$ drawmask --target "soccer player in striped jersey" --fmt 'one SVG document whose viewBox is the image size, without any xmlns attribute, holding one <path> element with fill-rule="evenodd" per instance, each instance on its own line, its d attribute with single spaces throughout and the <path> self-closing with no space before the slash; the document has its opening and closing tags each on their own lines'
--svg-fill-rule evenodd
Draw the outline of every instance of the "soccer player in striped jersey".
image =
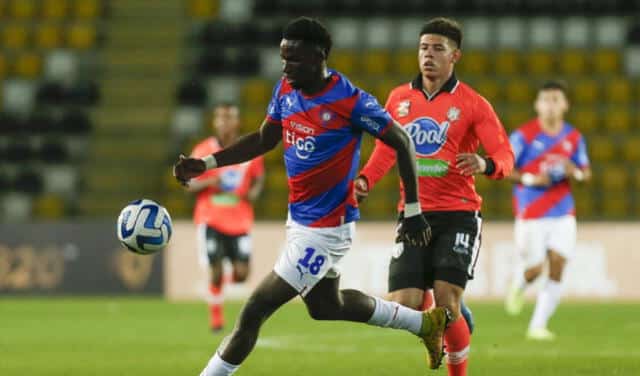
<svg viewBox="0 0 640 376">
<path fill-rule="evenodd" d="M 510 178 L 514 181 L 513 198 L 515 221 L 515 236 L 518 258 L 514 279 L 505 303 L 507 313 L 518 315 L 523 307 L 525 287 L 541 275 L 545 262 L 549 265 L 548 279 L 538 295 L 535 309 L 528 328 L 527 337 L 536 340 L 553 340 L 555 336 L 547 327 L 548 321 L 553 314 L 560 300 L 562 275 L 566 264 L 575 253 L 576 237 L 575 205 L 571 192 L 571 183 L 581 183 L 590 180 L 591 173 L 585 140 L 578 130 L 563 119 L 569 108 L 566 83 L 560 81 L 549 81 L 540 88 L 535 102 L 536 118 L 518 128 L 510 137 L 516 160 L 516 168 Z"/>
<path fill-rule="evenodd" d="M 289 189 L 289 207 L 287 225 L 287 245 L 271 273 L 266 276 L 247 301 L 230 336 L 225 339 L 202 372 L 202 376 L 231 375 L 254 348 L 261 325 L 281 306 L 296 296 L 301 296 L 312 318 L 319 320 L 344 320 L 405 330 L 419 336 L 426 346 L 431 364 L 439 364 L 442 357 L 442 338 L 447 320 L 447 311 L 439 307 L 427 312 L 410 309 L 399 304 L 366 295 L 356 290 L 340 290 L 338 264 L 351 245 L 355 221 L 360 217 L 352 183 L 359 165 L 359 150 L 363 132 L 369 133 L 389 145 L 397 154 L 399 173 L 404 184 L 406 203 L 401 238 L 413 246 L 423 246 L 430 240 L 430 228 L 423 215 L 418 201 L 415 150 L 410 138 L 372 96 L 351 84 L 343 75 L 327 68 L 326 62 L 331 48 L 331 37 L 325 27 L 316 20 L 303 17 L 290 22 L 284 30 L 280 48 L 284 75 L 274 89 L 267 116 L 259 130 L 241 138 L 235 144 L 202 159 L 180 157 L 174 168 L 175 177 L 184 184 L 207 170 L 249 160 L 272 149 L 282 140 L 284 144 L 284 161 L 287 172 Z"/>
<path fill-rule="evenodd" d="M 482 216 L 480 212 L 482 199 L 475 190 L 475 175 L 482 174 L 493 179 L 502 179 L 512 171 L 514 158 L 505 130 L 490 104 L 469 86 L 458 80 L 454 72 L 455 65 L 461 57 L 462 31 L 459 23 L 445 18 L 436 18 L 427 22 L 420 32 L 418 59 L 420 72 L 412 82 L 403 84 L 392 90 L 387 101 L 386 108 L 411 136 L 416 146 L 420 200 L 426 218 L 432 227 L 433 239 L 428 245 L 416 247 L 396 240 L 389 267 L 389 298 L 408 307 L 421 307 L 433 288 L 436 306 L 445 307 L 452 312 L 452 319 L 445 332 L 448 375 L 463 376 L 467 374 L 468 354 L 470 350 L 470 328 L 462 312 L 462 297 L 468 280 L 473 278 L 475 264 L 480 250 Z M 376 183 L 389 171 L 396 161 L 394 151 L 376 140 L 375 149 L 355 182 L 357 195 L 363 199 Z M 401 219 L 406 211 L 405 196 L 401 196 L 398 208 Z M 483 157 L 477 153 L 481 143 L 486 153 Z"/>
<path fill-rule="evenodd" d="M 252 204 L 258 197 L 264 185 L 264 169 L 263 156 L 250 161 L 209 171 L 191 180 L 186 189 L 197 194 L 193 217 L 197 228 L 197 242 L 201 265 L 209 265 L 210 273 L 209 293 L 207 300 L 209 307 L 209 319 L 210 329 L 214 332 L 222 331 L 224 325 L 223 304 L 223 259 L 227 259 L 232 263 L 232 282 L 244 282 L 249 275 L 249 264 L 252 248 L 250 232 L 254 217 Z M 236 105 L 229 103 L 217 104 L 212 113 L 211 125 L 217 137 L 208 137 L 197 144 L 191 154 L 192 158 L 202 158 L 230 145 L 237 140 L 240 123 L 239 110 Z"/>
</svg>

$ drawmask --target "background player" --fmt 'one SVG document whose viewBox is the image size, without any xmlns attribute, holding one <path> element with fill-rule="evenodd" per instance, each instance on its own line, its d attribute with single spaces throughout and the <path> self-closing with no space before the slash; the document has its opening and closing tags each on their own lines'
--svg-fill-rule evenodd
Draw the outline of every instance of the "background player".
<svg viewBox="0 0 640 376">
<path fill-rule="evenodd" d="M 462 30 L 455 21 L 443 17 L 427 21 L 420 33 L 418 57 L 420 73 L 412 82 L 395 88 L 389 95 L 386 108 L 397 121 L 401 123 L 413 139 L 416 146 L 420 195 L 420 201 L 433 232 L 433 239 L 427 246 L 416 247 L 397 240 L 389 268 L 389 298 L 408 307 L 418 308 L 423 306 L 425 291 L 433 287 L 436 305 L 451 310 L 453 318 L 445 332 L 445 341 L 448 354 L 449 375 L 466 375 L 470 339 L 468 326 L 460 311 L 461 298 L 468 279 L 473 278 L 473 271 L 480 246 L 481 218 L 480 213 L 481 199 L 475 190 L 473 174 L 483 174 L 494 179 L 504 178 L 513 169 L 513 155 L 505 131 L 490 104 L 472 89 L 457 79 L 454 73 L 454 67 L 461 57 Z M 362 197 L 388 172 L 396 160 L 394 150 L 377 141 L 374 151 L 355 183 L 357 194 Z M 398 208 L 402 219 L 405 208 L 403 189 Z M 485 158 L 476 153 L 480 142 L 486 151 Z"/>
<path fill-rule="evenodd" d="M 264 165 L 262 156 L 243 163 L 209 171 L 189 181 L 188 190 L 197 193 L 197 200 L 194 210 L 194 221 L 197 227 L 198 246 L 202 263 L 210 266 L 209 302 L 210 328 L 214 331 L 222 330 L 224 323 L 222 306 L 223 266 L 222 261 L 224 257 L 230 260 L 233 268 L 232 281 L 244 282 L 249 274 L 249 261 L 252 250 L 250 232 L 254 218 L 252 204 L 258 197 L 264 186 Z M 212 136 L 205 139 L 196 146 L 191 154 L 192 158 L 201 158 L 214 153 L 232 144 L 237 140 L 240 124 L 239 109 L 235 104 L 217 104 L 212 113 L 211 126 L 218 138 Z"/>
<path fill-rule="evenodd" d="M 280 46 L 284 76 L 275 88 L 266 119 L 259 130 L 240 139 L 229 147 L 203 159 L 181 158 L 174 167 L 175 176 L 183 183 L 209 169 L 246 161 L 273 149 L 282 138 L 290 192 L 287 228 L 287 245 L 272 271 L 257 288 L 246 303 L 231 335 L 225 340 L 201 374 L 205 376 L 232 374 L 253 349 L 262 323 L 282 305 L 298 295 L 302 297 L 313 319 L 364 322 L 378 326 L 404 329 L 422 337 L 428 349 L 431 368 L 438 367 L 442 356 L 442 334 L 447 321 L 445 309 L 437 308 L 427 313 L 410 309 L 395 303 L 368 296 L 356 290 L 339 290 L 338 262 L 350 247 L 354 224 L 359 217 L 352 182 L 358 167 L 361 137 L 363 130 L 381 139 L 397 152 L 399 170 L 404 186 L 407 204 L 401 237 L 415 246 L 427 244 L 430 236 L 429 227 L 422 215 L 418 198 L 414 147 L 409 137 L 372 96 L 355 87 L 341 74 L 327 69 L 326 62 L 331 46 L 331 38 L 325 27 L 315 20 L 303 17 L 293 21 L 285 28 Z"/>
<path fill-rule="evenodd" d="M 524 272 L 521 264 L 516 267 L 514 280 L 505 303 L 507 312 L 514 315 L 520 313 L 523 305 L 525 287 L 541 275 L 545 261 L 549 262 L 549 279 L 539 293 L 527 334 L 528 338 L 539 340 L 552 340 L 556 336 L 547 329 L 547 322 L 557 307 L 561 294 L 561 283 L 564 267 L 575 251 L 576 233 L 575 206 L 570 187 L 570 181 L 583 182 L 590 180 L 591 174 L 585 141 L 581 133 L 565 121 L 564 117 L 569 108 L 566 83 L 559 81 L 549 81 L 540 88 L 535 103 L 537 118 L 519 127 L 510 138 L 516 157 L 515 167 L 511 179 L 516 182 L 513 192 L 513 198 L 515 217 L 515 240 L 520 264 L 524 262 Z"/>
</svg>

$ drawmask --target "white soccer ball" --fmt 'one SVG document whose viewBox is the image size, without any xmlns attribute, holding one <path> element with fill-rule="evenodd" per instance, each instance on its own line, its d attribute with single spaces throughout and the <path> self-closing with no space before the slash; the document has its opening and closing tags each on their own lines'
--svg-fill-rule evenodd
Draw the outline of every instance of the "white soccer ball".
<svg viewBox="0 0 640 376">
<path fill-rule="evenodd" d="M 129 203 L 121 212 L 118 218 L 116 231 L 119 240 L 130 250 L 135 253 L 142 254 L 151 254 L 160 251 L 167 245 L 172 233 L 172 223 L 171 218 L 166 209 L 154 201 L 146 199 L 141 199 Z"/>
</svg>

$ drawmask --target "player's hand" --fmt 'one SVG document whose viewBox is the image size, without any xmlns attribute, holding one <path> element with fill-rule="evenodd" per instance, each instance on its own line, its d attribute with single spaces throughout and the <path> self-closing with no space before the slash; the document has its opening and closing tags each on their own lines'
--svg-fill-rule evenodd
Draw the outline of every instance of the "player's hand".
<svg viewBox="0 0 640 376">
<path fill-rule="evenodd" d="M 362 176 L 358 176 L 354 181 L 354 193 L 358 203 L 362 202 L 368 195 L 369 191 L 369 187 L 368 184 L 367 179 Z"/>
<path fill-rule="evenodd" d="M 456 167 L 460 170 L 462 175 L 471 176 L 477 174 L 481 174 L 485 172 L 487 168 L 487 164 L 484 158 L 477 154 L 473 153 L 461 153 L 456 156 Z"/>
<path fill-rule="evenodd" d="M 204 162 L 200 159 L 192 158 L 188 158 L 181 154 L 178 161 L 174 165 L 173 170 L 173 174 L 180 183 L 185 186 L 188 184 L 189 180 L 200 175 L 206 171 L 206 166 Z"/>
<path fill-rule="evenodd" d="M 422 247 L 427 246 L 431 239 L 431 230 L 430 226 L 422 214 L 403 218 L 401 227 L 399 233 L 400 240 L 414 247 Z"/>
</svg>

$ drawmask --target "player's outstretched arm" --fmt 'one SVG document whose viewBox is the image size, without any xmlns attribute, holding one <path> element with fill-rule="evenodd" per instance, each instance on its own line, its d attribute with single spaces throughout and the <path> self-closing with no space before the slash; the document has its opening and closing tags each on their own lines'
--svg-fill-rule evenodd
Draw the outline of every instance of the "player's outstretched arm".
<svg viewBox="0 0 640 376">
<path fill-rule="evenodd" d="M 245 162 L 265 153 L 275 148 L 280 141 L 282 136 L 282 129 L 280 124 L 270 122 L 265 120 L 258 131 L 246 135 L 239 138 L 235 143 L 224 149 L 211 155 L 201 159 L 195 158 L 187 158 L 182 155 L 174 166 L 174 177 L 184 185 L 191 179 L 201 174 L 208 169 Z"/>
</svg>

